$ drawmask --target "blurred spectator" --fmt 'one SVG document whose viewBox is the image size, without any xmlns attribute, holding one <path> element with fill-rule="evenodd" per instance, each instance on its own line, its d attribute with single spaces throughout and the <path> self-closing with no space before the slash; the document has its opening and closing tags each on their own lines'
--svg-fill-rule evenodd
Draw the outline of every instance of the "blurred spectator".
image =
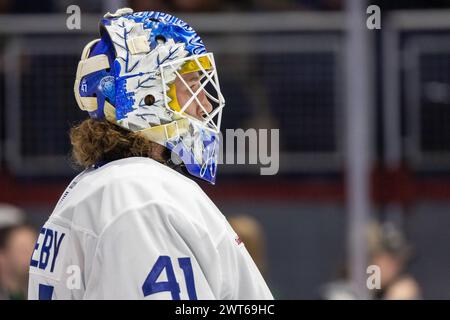
<svg viewBox="0 0 450 320">
<path fill-rule="evenodd" d="M 262 275 L 266 281 L 275 299 L 282 299 L 281 293 L 278 289 L 277 286 L 272 283 L 268 274 L 268 264 L 266 254 L 266 248 L 264 230 L 262 226 L 258 220 L 248 215 L 243 214 L 241 215 L 234 215 L 228 218 L 230 224 L 245 246 Z"/>
<path fill-rule="evenodd" d="M 34 228 L 24 222 L 24 217 L 22 212 L 17 208 L 7 205 L 1 205 L 0 208 L 0 300 L 8 299 L 15 300 L 22 300 L 27 298 L 28 273 L 30 259 L 36 240 L 37 234 Z"/>
<path fill-rule="evenodd" d="M 407 267 L 412 255 L 412 249 L 401 231 L 396 228 L 393 224 L 388 223 L 382 226 L 374 224 L 371 228 L 369 234 L 369 244 L 371 256 L 370 264 L 379 266 L 381 273 L 381 289 L 374 291 L 374 299 L 399 300 L 421 299 L 421 291 L 419 285 L 416 281 L 413 276 L 407 273 Z"/>
<path fill-rule="evenodd" d="M 381 288 L 370 291 L 372 299 L 393 300 L 409 300 L 422 299 L 421 290 L 419 285 L 412 275 L 408 274 L 407 267 L 412 255 L 412 248 L 407 242 L 405 236 L 393 224 L 389 223 L 382 225 L 375 223 L 370 224 L 368 229 L 369 265 L 375 265 L 380 268 L 381 284 Z M 338 279 L 325 285 L 320 291 L 320 298 L 327 300 L 347 300 L 360 299 L 356 289 L 349 279 L 346 268 L 343 268 Z"/>
<path fill-rule="evenodd" d="M 360 297 L 358 297 L 357 289 L 347 280 L 347 276 L 340 279 L 332 282 L 331 282 L 320 288 L 319 299 L 328 300 L 356 300 Z"/>
<path fill-rule="evenodd" d="M 265 242 L 264 235 L 262 227 L 258 221 L 254 218 L 250 216 L 246 215 L 237 215 L 231 217 L 228 219 L 230 224 L 236 233 L 240 238 L 263 276 L 266 276 L 267 271 L 267 267 L 265 247 Z"/>
<path fill-rule="evenodd" d="M 14 206 L 8 204 L 2 203 L 0 203 L 0 228 L 3 228 L 20 224 L 24 222 L 25 218 L 24 213 L 18 208 Z"/>
</svg>

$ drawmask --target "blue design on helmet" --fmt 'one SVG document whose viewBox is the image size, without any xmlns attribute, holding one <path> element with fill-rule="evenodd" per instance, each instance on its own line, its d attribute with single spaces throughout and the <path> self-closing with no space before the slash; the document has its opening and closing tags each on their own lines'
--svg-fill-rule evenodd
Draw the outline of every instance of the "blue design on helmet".
<svg viewBox="0 0 450 320">
<path fill-rule="evenodd" d="M 183 112 L 171 109 L 168 105 L 171 99 L 167 94 L 167 86 L 173 82 L 177 75 L 169 68 L 162 68 L 168 64 L 174 70 L 179 69 L 188 58 L 197 59 L 203 55 L 212 55 L 207 59 L 212 59 L 212 66 L 215 67 L 212 54 L 208 53 L 200 37 L 187 23 L 172 15 L 155 11 L 134 13 L 129 9 L 120 9 L 114 14 L 107 14 L 100 22 L 100 30 L 101 38 L 88 49 L 88 54 L 80 60 L 79 68 L 83 69 L 80 76 L 77 74 L 75 93 L 80 108 L 88 111 L 91 118 L 102 120 L 106 118 L 131 131 L 140 132 L 150 139 L 165 146 L 182 161 L 187 171 L 193 175 L 214 184 L 218 160 L 219 134 L 219 125 L 213 130 L 198 120 L 188 118 L 188 125 L 169 136 L 166 126 L 176 123 L 186 116 Z M 84 72 L 83 62 L 89 64 L 91 58 L 98 58 L 106 67 L 94 67 L 91 62 L 88 68 L 94 69 Z M 225 102 L 217 83 L 213 83 L 219 96 L 220 114 Z M 150 106 L 144 101 L 147 95 L 152 95 L 155 101 Z M 209 81 L 217 81 L 217 75 L 209 76 Z M 165 132 L 165 137 L 161 138 L 154 132 Z"/>
</svg>

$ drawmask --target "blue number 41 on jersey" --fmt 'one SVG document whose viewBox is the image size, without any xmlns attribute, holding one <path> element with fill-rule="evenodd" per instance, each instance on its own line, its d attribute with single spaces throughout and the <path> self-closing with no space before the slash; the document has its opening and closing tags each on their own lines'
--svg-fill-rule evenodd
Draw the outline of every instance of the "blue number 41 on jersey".
<svg viewBox="0 0 450 320">
<path fill-rule="evenodd" d="M 144 297 L 160 292 L 170 292 L 173 300 L 180 300 L 180 286 L 176 279 L 171 259 L 169 256 L 160 256 L 155 263 L 147 277 L 142 287 Z M 193 271 L 189 256 L 184 258 L 178 258 L 179 267 L 182 269 L 187 287 L 188 296 L 190 300 L 197 300 L 197 296 L 195 287 Z M 166 271 L 167 281 L 156 281 L 164 270 Z"/>
</svg>

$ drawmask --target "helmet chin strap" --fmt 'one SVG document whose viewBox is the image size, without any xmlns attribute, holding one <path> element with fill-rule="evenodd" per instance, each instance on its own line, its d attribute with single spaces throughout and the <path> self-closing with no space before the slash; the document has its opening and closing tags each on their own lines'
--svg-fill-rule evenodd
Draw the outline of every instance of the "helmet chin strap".
<svg viewBox="0 0 450 320">
<path fill-rule="evenodd" d="M 189 174 L 184 164 L 178 156 L 177 154 L 171 151 L 171 155 L 169 159 L 167 161 L 166 159 L 165 165 L 181 174 L 190 178 L 194 178 L 194 176 L 189 175 Z"/>
<path fill-rule="evenodd" d="M 169 160 L 176 166 L 179 165 L 183 164 L 182 160 L 181 159 L 175 152 L 171 152 L 171 156 Z"/>
</svg>

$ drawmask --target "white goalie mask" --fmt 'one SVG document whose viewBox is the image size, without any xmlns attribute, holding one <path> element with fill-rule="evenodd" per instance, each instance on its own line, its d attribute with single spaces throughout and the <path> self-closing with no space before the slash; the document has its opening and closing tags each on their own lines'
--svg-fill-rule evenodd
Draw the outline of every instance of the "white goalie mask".
<svg viewBox="0 0 450 320">
<path fill-rule="evenodd" d="M 188 173 L 214 184 L 219 153 L 219 136 L 222 112 L 225 102 L 221 92 L 213 54 L 206 51 L 202 41 L 192 28 L 178 18 L 159 12 L 142 12 L 132 13 L 131 9 L 122 9 L 114 14 L 107 14 L 100 24 L 101 38 L 88 44 L 84 50 L 79 64 L 74 88 L 77 101 L 81 109 L 88 111 L 91 117 L 97 119 L 106 119 L 134 132 L 138 132 L 150 140 L 165 146 L 171 151 L 173 161 L 184 165 Z"/>
</svg>

